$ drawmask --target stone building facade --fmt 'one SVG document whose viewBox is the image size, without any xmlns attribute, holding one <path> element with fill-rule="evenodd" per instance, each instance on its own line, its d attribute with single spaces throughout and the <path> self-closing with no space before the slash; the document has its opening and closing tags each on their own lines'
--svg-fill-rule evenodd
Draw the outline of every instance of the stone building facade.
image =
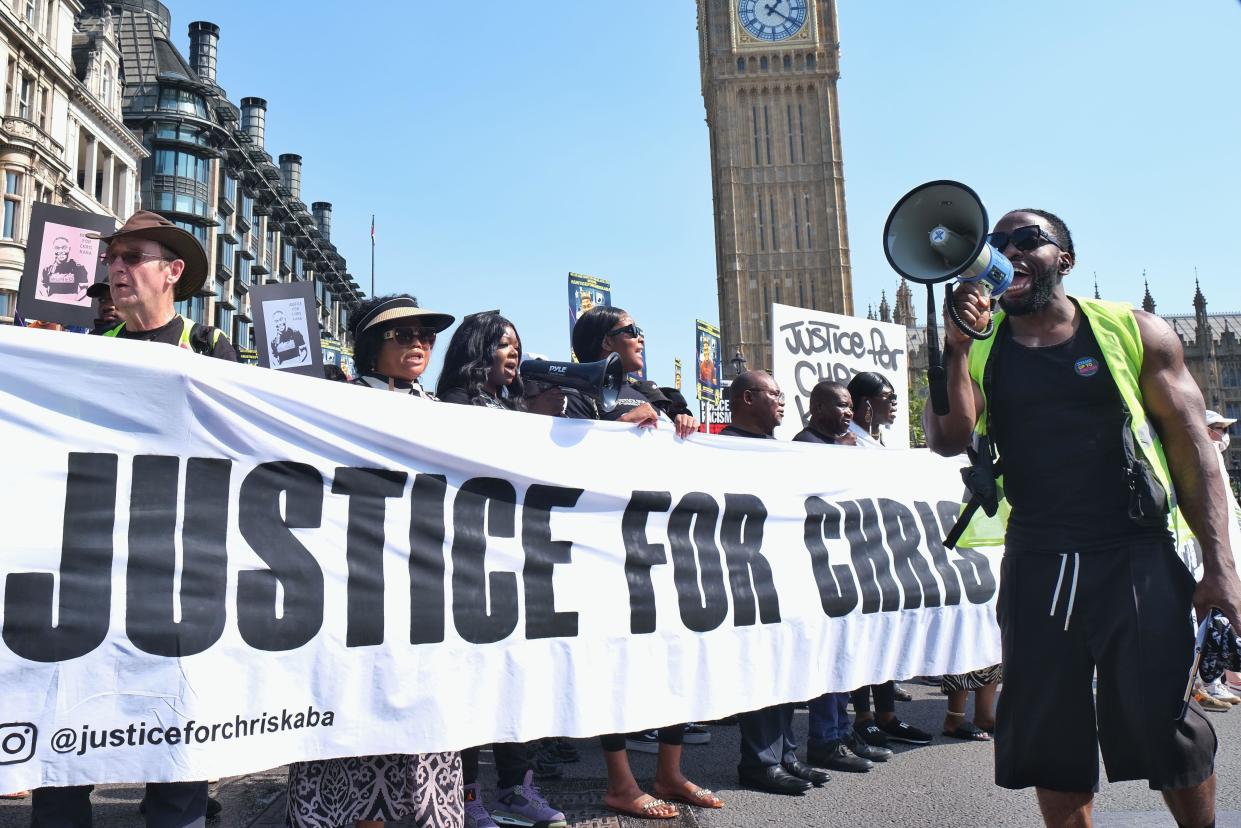
<svg viewBox="0 0 1241 828">
<path fill-rule="evenodd" d="M 1241 419 L 1241 313 L 1208 313 L 1206 299 L 1195 279 L 1195 291 L 1192 302 L 1194 314 L 1162 316 L 1171 325 L 1181 341 L 1187 366 L 1202 391 L 1207 408 L 1215 410 L 1227 417 Z M 1233 439 L 1226 455 L 1226 465 L 1235 488 L 1241 484 L 1241 429 L 1234 425 L 1230 430 Z M 1142 305 L 1148 312 L 1155 313 L 1156 304 L 1147 286 Z"/>
<path fill-rule="evenodd" d="M 148 152 L 123 122 L 119 93 L 121 65 L 114 29 L 104 27 L 87 35 L 76 24 L 83 8 L 81 0 L 0 0 L 0 74 L 4 79 L 4 96 L 0 106 L 0 180 L 4 184 L 0 212 L 0 322 L 12 323 L 16 310 L 16 297 L 25 258 L 31 208 L 36 201 L 107 215 L 121 222 L 136 209 L 139 165 Z"/>
<path fill-rule="evenodd" d="M 784 15 L 766 11 L 764 4 L 721 0 L 697 0 L 702 90 L 710 136 L 719 307 L 725 362 L 739 350 L 752 368 L 771 368 L 770 306 L 773 302 L 846 314 L 853 313 L 850 265 L 838 107 L 839 34 L 834 0 L 791 0 Z"/>
<path fill-rule="evenodd" d="M 204 21 L 190 23 L 188 61 L 172 42 L 170 12 L 159 0 L 86 0 L 77 25 L 88 36 L 115 32 L 123 75 L 119 101 L 125 124 L 138 136 L 148 154 L 140 168 L 140 206 L 162 213 L 195 235 L 207 250 L 213 278 L 179 309 L 194 320 L 219 327 L 243 349 L 252 348 L 252 320 L 248 292 L 253 284 L 306 280 L 315 284 L 321 332 L 327 337 L 344 338 L 347 332 L 347 308 L 363 296 L 330 238 L 331 203 L 304 204 L 301 192 L 301 156 L 282 154 L 275 163 L 264 145 L 268 102 L 251 96 L 234 105 L 216 81 L 220 27 Z"/>
</svg>

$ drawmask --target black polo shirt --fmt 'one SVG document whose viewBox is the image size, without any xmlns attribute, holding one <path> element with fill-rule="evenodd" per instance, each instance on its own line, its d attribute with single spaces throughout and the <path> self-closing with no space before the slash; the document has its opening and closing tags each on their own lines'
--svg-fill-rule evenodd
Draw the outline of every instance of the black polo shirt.
<svg viewBox="0 0 1241 828">
<path fill-rule="evenodd" d="M 719 432 L 722 435 L 751 438 L 770 439 L 775 439 L 774 435 L 751 432 L 730 424 Z"/>
</svg>

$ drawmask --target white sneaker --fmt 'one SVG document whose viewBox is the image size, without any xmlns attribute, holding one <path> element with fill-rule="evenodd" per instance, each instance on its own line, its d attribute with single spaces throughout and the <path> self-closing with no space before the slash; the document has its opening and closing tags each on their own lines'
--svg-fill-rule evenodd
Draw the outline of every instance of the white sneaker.
<svg viewBox="0 0 1241 828">
<path fill-rule="evenodd" d="M 1214 698 L 1231 705 L 1241 704 L 1241 697 L 1230 691 L 1221 681 L 1218 680 L 1205 687 L 1206 692 Z"/>
</svg>

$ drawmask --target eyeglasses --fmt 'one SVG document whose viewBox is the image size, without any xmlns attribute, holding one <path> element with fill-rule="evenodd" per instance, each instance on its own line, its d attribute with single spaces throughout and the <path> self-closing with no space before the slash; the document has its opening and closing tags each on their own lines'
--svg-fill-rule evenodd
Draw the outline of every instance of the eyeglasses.
<svg viewBox="0 0 1241 828">
<path fill-rule="evenodd" d="M 118 258 L 128 267 L 134 267 L 147 260 L 154 259 L 165 261 L 171 261 L 172 259 L 163 255 L 142 253 L 137 251 L 129 250 L 116 252 L 109 250 L 100 255 L 100 260 L 110 267 Z"/>
<path fill-rule="evenodd" d="M 894 392 L 889 393 L 880 395 L 880 399 L 886 402 L 893 403 L 898 402 L 898 394 Z"/>
<path fill-rule="evenodd" d="M 1062 250 L 1063 246 L 1038 225 L 1031 225 L 1018 228 L 1010 232 L 994 232 L 988 235 L 986 239 L 987 243 L 1002 252 L 1010 243 L 1020 251 L 1027 252 L 1034 250 L 1046 242 L 1053 244 Z"/>
<path fill-rule="evenodd" d="M 625 335 L 631 339 L 642 338 L 644 334 L 641 328 L 634 323 L 630 324 L 608 332 L 607 336 Z"/>
<path fill-rule="evenodd" d="M 383 331 L 382 340 L 395 340 L 401 347 L 410 347 L 417 341 L 429 344 L 434 344 L 436 337 L 436 332 L 430 328 L 407 327 L 398 327 Z"/>
<path fill-rule="evenodd" d="M 786 397 L 784 393 L 780 391 L 775 391 L 768 389 L 762 389 L 763 393 L 770 397 L 774 401 L 779 404 L 784 404 L 786 400 Z"/>
</svg>

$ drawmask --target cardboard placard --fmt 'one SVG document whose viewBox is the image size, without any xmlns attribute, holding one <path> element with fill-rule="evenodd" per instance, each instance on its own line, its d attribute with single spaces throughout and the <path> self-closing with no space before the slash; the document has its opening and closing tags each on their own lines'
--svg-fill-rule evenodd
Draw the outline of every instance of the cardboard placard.
<svg viewBox="0 0 1241 828">
<path fill-rule="evenodd" d="M 90 328 L 97 314 L 94 302 L 85 292 L 93 283 L 106 280 L 107 266 L 99 257 L 106 245 L 93 235 L 108 235 L 116 229 L 114 218 L 36 201 L 32 207 L 25 262 L 18 293 L 18 313 L 26 319 Z"/>
<path fill-rule="evenodd" d="M 259 366 L 309 375 L 320 378 L 324 377 L 323 360 L 313 283 L 308 282 L 296 282 L 289 284 L 255 285 L 249 292 Z"/>
</svg>

